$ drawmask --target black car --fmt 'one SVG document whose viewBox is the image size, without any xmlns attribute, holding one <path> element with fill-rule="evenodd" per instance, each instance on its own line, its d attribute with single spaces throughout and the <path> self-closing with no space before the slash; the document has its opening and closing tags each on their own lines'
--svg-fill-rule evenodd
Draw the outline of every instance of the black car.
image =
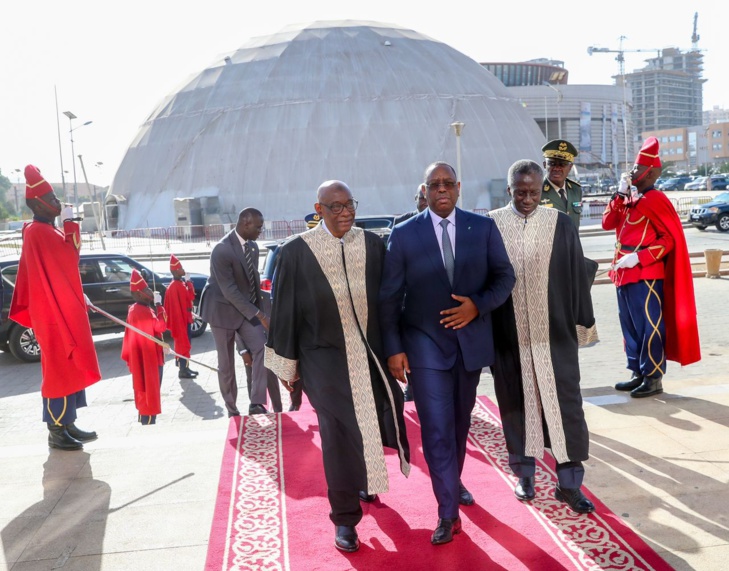
<svg viewBox="0 0 729 571">
<path fill-rule="evenodd" d="M 129 306 L 133 303 L 130 290 L 130 277 L 132 270 L 136 268 L 152 288 L 160 292 L 164 298 L 165 287 L 173 280 L 170 273 L 154 272 L 139 262 L 123 254 L 101 252 L 80 255 L 79 268 L 84 292 L 89 298 L 92 304 L 119 319 L 126 320 Z M 40 350 L 32 330 L 24 327 L 7 318 L 18 268 L 19 256 L 0 257 L 0 277 L 3 281 L 4 291 L 2 313 L 2 321 L 0 325 L 0 350 L 9 351 L 16 357 L 24 361 L 33 362 L 40 360 Z M 89 319 L 93 333 L 106 333 L 120 331 L 124 328 L 100 313 L 89 311 Z M 190 278 L 196 290 L 195 312 L 197 308 L 200 294 L 207 280 L 207 275 L 191 273 Z M 197 337 L 204 332 L 207 324 L 197 317 L 192 326 L 192 336 Z"/>
<path fill-rule="evenodd" d="M 729 192 L 724 192 L 715 197 L 711 202 L 702 205 L 691 209 L 689 214 L 688 221 L 695 227 L 703 231 L 710 225 L 715 225 L 718 230 L 724 232 L 729 231 Z"/>
<path fill-rule="evenodd" d="M 684 190 L 684 186 L 689 183 L 694 179 L 689 176 L 680 176 L 671 178 L 661 183 L 660 187 L 656 186 L 656 188 L 665 191 L 669 191 Z"/>
</svg>

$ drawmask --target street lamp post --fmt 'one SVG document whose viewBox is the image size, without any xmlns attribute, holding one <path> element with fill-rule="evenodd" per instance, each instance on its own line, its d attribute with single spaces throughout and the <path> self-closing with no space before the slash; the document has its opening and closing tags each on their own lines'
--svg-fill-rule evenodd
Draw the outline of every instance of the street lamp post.
<svg viewBox="0 0 729 571">
<path fill-rule="evenodd" d="M 463 128 L 465 124 L 462 122 L 455 122 L 450 125 L 455 131 L 457 146 L 456 144 L 457 156 L 457 182 L 460 183 L 461 181 L 461 152 L 460 139 Z M 462 188 L 459 194 L 458 203 L 459 208 L 462 208 Z"/>
<path fill-rule="evenodd" d="M 542 84 L 554 90 L 557 94 L 557 109 L 558 131 L 558 138 L 562 139 L 561 113 L 560 106 L 562 99 L 562 92 L 551 84 L 546 81 Z"/>
<path fill-rule="evenodd" d="M 88 121 L 79 126 L 74 128 L 72 124 L 73 120 L 78 117 L 70 111 L 66 111 L 62 113 L 69 118 L 69 124 L 70 128 L 69 130 L 72 154 L 73 168 L 73 205 L 76 210 L 78 207 L 78 192 L 77 185 L 76 166 L 74 146 L 73 131 L 90 124 L 94 121 Z"/>
<path fill-rule="evenodd" d="M 16 168 L 14 171 L 16 173 L 17 183 L 14 188 L 15 200 L 15 207 L 16 215 L 20 216 L 20 212 L 18 196 L 18 185 L 20 185 L 20 176 L 21 170 Z"/>
</svg>

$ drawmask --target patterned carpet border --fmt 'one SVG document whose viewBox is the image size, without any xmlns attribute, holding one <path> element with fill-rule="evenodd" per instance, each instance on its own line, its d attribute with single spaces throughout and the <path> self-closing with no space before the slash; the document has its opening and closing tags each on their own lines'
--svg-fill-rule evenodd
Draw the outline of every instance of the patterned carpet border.
<svg viewBox="0 0 729 571">
<path fill-rule="evenodd" d="M 214 517 L 209 544 L 206 571 L 263 569 L 272 570 L 290 570 L 286 508 L 286 489 L 282 443 L 284 414 L 270 414 L 232 418 L 223 462 Z M 575 514 L 553 496 L 556 478 L 551 456 L 545 455 L 544 461 L 538 461 L 535 480 L 536 500 L 526 505 L 533 517 L 576 570 L 630 570 L 663 571 L 672 569 L 644 541 L 586 489 L 585 493 L 596 505 L 596 512 L 587 516 Z M 498 410 L 493 403 L 480 396 L 473 411 L 469 442 L 505 482 L 503 493 L 511 494 L 516 478 L 510 471 Z"/>
</svg>

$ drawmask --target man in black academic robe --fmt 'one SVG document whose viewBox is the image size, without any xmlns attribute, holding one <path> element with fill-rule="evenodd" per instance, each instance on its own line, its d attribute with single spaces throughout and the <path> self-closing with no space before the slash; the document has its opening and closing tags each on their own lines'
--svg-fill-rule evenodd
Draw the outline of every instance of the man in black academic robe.
<svg viewBox="0 0 729 571">
<path fill-rule="evenodd" d="M 290 390 L 293 383 L 300 382 L 318 417 L 331 518 L 335 526 L 335 546 L 342 551 L 356 551 L 360 545 L 354 527 L 363 516 L 359 501 L 373 501 L 373 495 L 389 490 L 383 446 L 398 449 L 402 473 L 409 474 L 409 450 L 404 423 L 402 390 L 383 364 L 377 304 L 385 247 L 380 236 L 353 226 L 356 204 L 348 187 L 340 181 L 327 181 L 320 186 L 315 207 L 323 219 L 315 228 L 294 237 L 282 245 L 274 272 L 272 309 L 265 363 Z"/>
<path fill-rule="evenodd" d="M 535 455 L 541 456 L 545 447 L 550 448 L 557 462 L 558 485 L 555 496 L 580 513 L 589 513 L 595 508 L 580 490 L 584 474 L 582 462 L 588 458 L 589 436 L 582 406 L 578 348 L 597 341 L 588 274 L 576 227 L 564 213 L 540 206 L 542 169 L 536 162 L 521 160 L 509 169 L 508 190 L 513 200 L 509 205 L 490 213 L 501 233 L 516 276 L 516 284 L 507 302 L 494 312 L 494 332 L 496 359 L 493 368 L 496 394 L 502 419 L 511 468 L 519 478 L 515 491 L 518 500 L 527 501 L 534 498 Z"/>
</svg>

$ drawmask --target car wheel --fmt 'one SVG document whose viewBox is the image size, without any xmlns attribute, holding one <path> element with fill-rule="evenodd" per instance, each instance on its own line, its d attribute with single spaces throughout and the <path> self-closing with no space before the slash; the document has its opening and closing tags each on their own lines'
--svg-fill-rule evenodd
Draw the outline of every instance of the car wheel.
<svg viewBox="0 0 729 571">
<path fill-rule="evenodd" d="M 720 231 L 725 232 L 729 231 L 729 213 L 723 213 L 718 219 L 716 224 L 716 228 Z"/>
<path fill-rule="evenodd" d="M 34 333 L 32 329 L 20 326 L 15 326 L 11 332 L 9 338 L 9 344 L 10 352 L 17 358 L 26 362 L 36 362 L 40 361 L 40 348 Z"/>
<path fill-rule="evenodd" d="M 200 336 L 206 331 L 207 323 L 200 318 L 198 312 L 198 306 L 196 305 L 192 308 L 195 315 L 194 319 L 191 325 L 191 337 L 195 338 Z"/>
</svg>

